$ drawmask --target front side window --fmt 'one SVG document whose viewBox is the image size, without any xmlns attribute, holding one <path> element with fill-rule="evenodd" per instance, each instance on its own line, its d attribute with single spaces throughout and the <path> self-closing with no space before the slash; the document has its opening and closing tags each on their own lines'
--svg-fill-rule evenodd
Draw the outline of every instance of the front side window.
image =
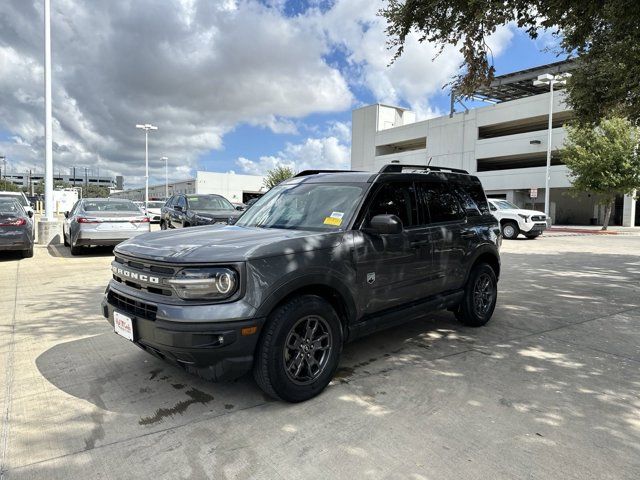
<svg viewBox="0 0 640 480">
<path fill-rule="evenodd" d="M 242 215 L 236 225 L 247 227 L 292 229 L 296 230 L 327 231 L 344 230 L 349 223 L 363 194 L 365 186 L 360 184 L 332 183 L 310 183 L 306 183 L 280 185 L 273 188 L 256 202 L 253 206 Z"/>
<path fill-rule="evenodd" d="M 186 210 L 187 206 L 186 200 L 183 196 L 179 196 L 176 201 L 175 204 L 175 206 L 179 206 L 180 207 L 184 210 Z"/>
<path fill-rule="evenodd" d="M 388 214 L 397 216 L 402 221 L 403 227 L 407 228 L 417 225 L 417 208 L 414 189 L 412 184 L 408 182 L 401 182 L 397 183 L 388 183 L 383 185 L 373 198 L 366 221 L 370 221 L 374 216 L 382 214 Z"/>
<path fill-rule="evenodd" d="M 424 183 L 418 185 L 418 191 L 423 203 L 427 208 L 431 223 L 459 221 L 465 218 L 465 214 L 454 191 L 449 184 L 428 184 Z"/>
</svg>

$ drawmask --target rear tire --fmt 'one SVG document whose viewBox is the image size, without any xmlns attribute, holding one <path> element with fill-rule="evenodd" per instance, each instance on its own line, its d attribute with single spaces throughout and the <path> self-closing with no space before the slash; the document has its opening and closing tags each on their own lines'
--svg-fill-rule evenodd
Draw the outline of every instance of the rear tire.
<svg viewBox="0 0 640 480">
<path fill-rule="evenodd" d="M 457 319 L 465 325 L 473 327 L 479 327 L 484 325 L 490 320 L 495 309 L 497 298 L 497 278 L 493 269 L 487 263 L 480 263 L 473 268 L 470 274 L 465 290 L 463 299 L 458 309 L 454 312 Z"/>
<path fill-rule="evenodd" d="M 518 225 L 514 222 L 505 222 L 502 226 L 502 234 L 505 239 L 514 239 L 518 237 L 519 233 L 519 229 Z"/>
<path fill-rule="evenodd" d="M 32 258 L 34 254 L 34 249 L 33 244 L 30 248 L 22 251 L 22 257 L 25 258 Z"/>
<path fill-rule="evenodd" d="M 312 398 L 321 393 L 331 380 L 338 366 L 343 339 L 341 322 L 332 306 L 322 298 L 314 295 L 302 295 L 291 300 L 276 308 L 267 321 L 258 344 L 254 365 L 254 378 L 261 389 L 270 396 L 289 402 L 301 402 Z"/>
<path fill-rule="evenodd" d="M 82 252 L 81 247 L 77 246 L 75 246 L 72 242 L 70 245 L 70 251 L 71 255 L 76 256 L 80 254 Z"/>
</svg>

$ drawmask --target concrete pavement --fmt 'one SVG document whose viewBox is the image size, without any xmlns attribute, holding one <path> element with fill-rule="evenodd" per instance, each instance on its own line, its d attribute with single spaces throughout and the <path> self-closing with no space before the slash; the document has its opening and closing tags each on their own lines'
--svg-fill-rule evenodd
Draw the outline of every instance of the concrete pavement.
<svg viewBox="0 0 640 480">
<path fill-rule="evenodd" d="M 292 406 L 265 398 L 249 377 L 227 384 L 209 384 L 159 361 L 112 333 L 99 311 L 99 302 L 109 277 L 109 249 L 71 258 L 64 247 L 37 248 L 32 260 L 0 253 L 0 413 L 0 466 L 2 479 L 257 478 L 485 479 L 490 478 L 637 479 L 640 466 L 640 238 L 621 236 L 542 237 L 538 239 L 505 242 L 498 308 L 491 323 L 482 329 L 462 327 L 445 311 L 347 345 L 336 380 L 321 397 Z"/>
</svg>

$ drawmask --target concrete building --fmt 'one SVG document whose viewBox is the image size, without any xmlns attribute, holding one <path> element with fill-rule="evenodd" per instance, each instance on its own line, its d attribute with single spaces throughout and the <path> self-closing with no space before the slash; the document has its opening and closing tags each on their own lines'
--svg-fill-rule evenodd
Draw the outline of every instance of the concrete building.
<svg viewBox="0 0 640 480">
<path fill-rule="evenodd" d="M 493 104 L 456 113 L 453 108 L 457 100 L 453 95 L 450 115 L 417 122 L 414 113 L 402 108 L 378 104 L 357 109 L 352 112 L 352 136 L 351 167 L 355 170 L 378 171 L 383 164 L 396 163 L 411 165 L 425 165 L 430 161 L 431 165 L 465 169 L 480 178 L 489 196 L 504 198 L 523 207 L 544 210 L 544 195 L 548 128 L 549 96 L 548 87 L 535 87 L 532 81 L 545 72 L 555 74 L 571 70 L 573 63 L 564 61 L 496 77 L 490 86 L 479 91 L 475 97 Z M 590 195 L 571 196 L 568 191 L 571 183 L 566 166 L 562 164 L 559 153 L 566 136 L 563 125 L 574 116 L 564 101 L 564 92 L 555 91 L 553 107 L 552 157 L 550 172 L 550 213 L 554 224 L 589 224 L 595 220 L 602 221 L 603 210 Z M 640 223 L 640 208 L 631 196 L 617 199 L 610 224 L 629 226 Z M 532 188 L 537 195 L 531 199 Z"/>
<path fill-rule="evenodd" d="M 65 182 L 73 186 L 81 187 L 87 183 L 91 185 L 96 185 L 114 188 L 122 188 L 123 182 L 123 177 L 119 176 L 116 177 L 104 175 L 97 176 L 88 174 L 86 175 L 78 169 L 76 175 L 54 174 L 53 182 Z M 26 172 L 22 173 L 10 171 L 2 174 L 2 179 L 8 181 L 21 188 L 28 188 L 33 185 L 43 182 L 44 178 L 44 173 L 32 172 Z"/>
<path fill-rule="evenodd" d="M 169 182 L 168 186 L 169 196 L 177 193 L 196 194 L 218 194 L 223 196 L 231 202 L 238 203 L 244 203 L 256 196 L 261 196 L 266 190 L 264 186 L 264 177 L 260 176 L 213 172 L 198 171 L 195 178 L 174 182 Z M 142 187 L 117 193 L 111 196 L 125 198 L 138 201 L 144 201 L 145 189 Z M 165 183 L 149 186 L 149 199 L 165 199 Z"/>
</svg>

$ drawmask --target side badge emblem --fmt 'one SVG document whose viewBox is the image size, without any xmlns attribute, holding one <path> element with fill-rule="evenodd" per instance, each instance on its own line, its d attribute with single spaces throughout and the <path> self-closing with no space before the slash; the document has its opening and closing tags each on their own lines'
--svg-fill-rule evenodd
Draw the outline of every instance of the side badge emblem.
<svg viewBox="0 0 640 480">
<path fill-rule="evenodd" d="M 371 272 L 373 273 L 367 273 L 367 283 L 369 284 L 373 284 L 375 281 L 375 272 Z"/>
</svg>

